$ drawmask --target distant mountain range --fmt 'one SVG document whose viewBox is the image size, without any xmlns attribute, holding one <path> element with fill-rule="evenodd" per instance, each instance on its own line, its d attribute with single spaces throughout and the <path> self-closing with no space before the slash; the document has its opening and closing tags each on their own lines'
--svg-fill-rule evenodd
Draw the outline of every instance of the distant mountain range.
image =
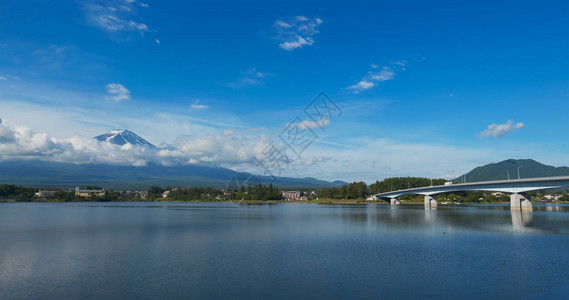
<svg viewBox="0 0 569 300">
<path fill-rule="evenodd" d="M 98 185 L 108 188 L 119 190 L 144 190 L 152 185 L 178 187 L 200 186 L 204 187 L 225 188 L 235 176 L 241 173 L 225 168 L 193 165 L 173 166 L 166 166 L 151 164 L 142 167 L 101 164 L 75 164 L 55 162 L 35 161 L 9 161 L 0 163 L 0 183 L 30 186 L 46 186 L 71 187 L 89 185 Z M 330 182 L 308 177 L 302 178 L 278 177 L 272 184 L 281 187 L 314 187 L 312 188 L 340 186 L 348 183 L 341 181 Z M 266 176 L 256 176 L 258 183 L 269 184 L 274 178 Z"/>
<path fill-rule="evenodd" d="M 508 172 L 510 179 L 518 179 L 518 166 L 519 170 L 520 178 L 548 177 L 557 176 L 569 176 L 569 167 L 557 167 L 545 165 L 531 159 L 510 159 L 497 163 L 493 163 L 478 167 L 467 173 L 466 174 L 466 182 L 473 182 L 497 180 L 503 180 L 508 179 Z M 464 175 L 452 180 L 456 182 L 462 182 Z"/>
<path fill-rule="evenodd" d="M 158 148 L 152 144 L 141 137 L 132 132 L 128 130 L 118 129 L 110 130 L 103 134 L 95 137 L 98 141 L 106 141 L 118 145 L 123 145 L 128 144 L 144 146 L 154 149 Z"/>
</svg>

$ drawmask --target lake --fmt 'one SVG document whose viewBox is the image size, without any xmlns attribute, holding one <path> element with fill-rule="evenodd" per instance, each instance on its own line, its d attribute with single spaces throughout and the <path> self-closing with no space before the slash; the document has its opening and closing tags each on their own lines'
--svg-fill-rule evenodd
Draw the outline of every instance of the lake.
<svg viewBox="0 0 569 300">
<path fill-rule="evenodd" d="M 508 206 L 492 205 L 465 205 L 426 210 L 421 206 L 284 204 L 236 206 L 230 203 L 0 203 L 0 299 L 109 299 L 124 298 L 267 299 L 319 298 L 464 299 L 564 299 L 569 291 L 569 206 L 535 205 L 532 214 L 511 213 Z"/>
</svg>

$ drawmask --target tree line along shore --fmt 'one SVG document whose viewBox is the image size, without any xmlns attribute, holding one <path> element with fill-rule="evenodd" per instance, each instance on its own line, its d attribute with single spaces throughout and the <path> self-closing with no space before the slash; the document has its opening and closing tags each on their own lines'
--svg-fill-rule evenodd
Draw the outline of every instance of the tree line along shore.
<svg viewBox="0 0 569 300">
<path fill-rule="evenodd" d="M 433 185 L 443 185 L 447 180 L 415 177 L 392 177 L 368 185 L 364 182 L 354 182 L 338 187 L 331 187 L 315 189 L 309 188 L 285 189 L 277 187 L 272 184 L 266 185 L 261 184 L 242 186 L 232 189 L 218 189 L 210 187 L 196 187 L 180 188 L 151 186 L 147 191 L 123 191 L 107 190 L 99 186 L 85 186 L 80 188 L 70 189 L 51 187 L 44 188 L 19 186 L 11 184 L 0 184 L 0 201 L 5 202 L 122 202 L 145 201 L 202 201 L 206 202 L 227 201 L 268 201 L 272 202 L 283 201 L 304 201 L 320 203 L 353 203 L 386 202 L 381 200 L 375 201 L 368 201 L 370 195 L 397 190 Z M 442 202 L 457 203 L 496 203 L 510 201 L 507 194 L 476 191 L 437 194 L 437 199 Z M 553 192 L 537 191 L 529 194 L 534 200 L 558 202 L 569 202 L 569 191 L 562 191 Z M 420 203 L 424 200 L 422 195 L 404 195 L 399 199 L 404 203 Z"/>
</svg>

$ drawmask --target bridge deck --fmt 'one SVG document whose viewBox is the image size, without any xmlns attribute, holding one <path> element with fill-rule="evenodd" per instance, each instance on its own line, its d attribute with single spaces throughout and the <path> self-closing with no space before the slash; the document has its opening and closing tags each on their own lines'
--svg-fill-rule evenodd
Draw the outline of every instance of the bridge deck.
<svg viewBox="0 0 569 300">
<path fill-rule="evenodd" d="M 447 185 L 429 186 L 400 190 L 377 194 L 374 196 L 382 198 L 393 198 L 408 194 L 416 194 L 431 195 L 441 193 L 457 191 L 470 191 L 475 190 L 508 192 L 512 193 L 525 192 L 535 190 L 558 188 L 569 186 L 569 176 L 562 176 L 558 177 L 551 177 L 531 178 L 507 180 L 489 181 L 481 182 L 463 183 Z"/>
</svg>

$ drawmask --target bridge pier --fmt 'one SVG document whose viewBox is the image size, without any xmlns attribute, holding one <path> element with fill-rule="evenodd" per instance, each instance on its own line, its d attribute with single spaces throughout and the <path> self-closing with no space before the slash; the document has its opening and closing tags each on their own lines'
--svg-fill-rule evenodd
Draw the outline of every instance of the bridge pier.
<svg viewBox="0 0 569 300">
<path fill-rule="evenodd" d="M 437 206 L 437 202 L 435 198 L 429 195 L 426 195 L 424 199 L 425 201 L 425 208 L 436 208 Z"/>
<path fill-rule="evenodd" d="M 532 199 L 530 197 L 524 194 L 521 194 L 515 193 L 510 195 L 510 209 L 513 210 L 517 210 L 521 211 L 530 212 L 533 210 L 531 201 L 528 199 Z"/>
<path fill-rule="evenodd" d="M 396 198 L 391 198 L 391 205 L 400 205 L 400 202 L 398 197 L 394 197 Z"/>
<path fill-rule="evenodd" d="M 531 211 L 527 211 L 513 210 L 512 212 L 511 210 L 512 224 L 515 230 L 516 229 L 522 229 L 525 227 L 530 227 L 532 226 L 533 218 L 533 212 Z"/>
</svg>

